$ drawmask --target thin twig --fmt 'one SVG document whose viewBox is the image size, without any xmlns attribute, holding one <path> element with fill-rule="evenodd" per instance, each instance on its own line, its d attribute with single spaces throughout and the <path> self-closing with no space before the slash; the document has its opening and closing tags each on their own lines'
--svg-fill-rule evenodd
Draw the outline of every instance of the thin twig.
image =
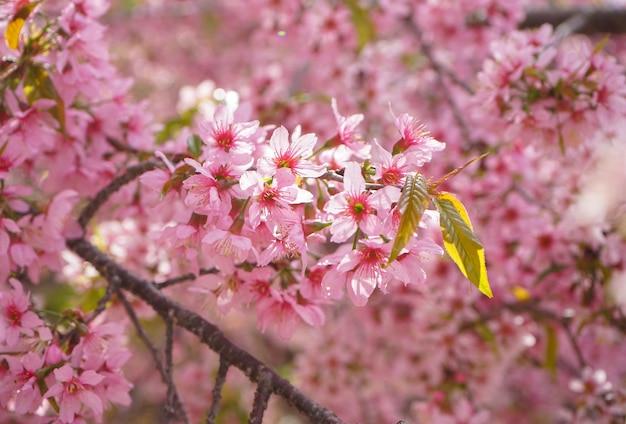
<svg viewBox="0 0 626 424">
<path fill-rule="evenodd" d="M 158 283 L 155 283 L 155 287 L 160 290 L 164 288 L 184 282 L 189 281 L 193 281 L 198 277 L 193 273 L 188 273 L 180 276 L 174 277 Z M 215 274 L 219 273 L 219 270 L 216 268 L 202 268 L 198 271 L 200 276 L 204 275 Z"/>
<path fill-rule="evenodd" d="M 107 278 L 108 282 L 105 293 L 99 300 L 96 309 L 85 319 L 85 323 L 89 323 L 102 313 L 106 308 L 106 304 L 111 300 L 112 296 L 117 290 L 119 286 L 120 281 L 118 276 L 113 275 Z"/>
<path fill-rule="evenodd" d="M 167 400 L 163 410 L 166 422 L 169 422 L 169 419 L 176 416 L 176 393 L 177 393 L 173 379 L 173 340 L 174 326 L 170 317 L 163 316 L 166 327 L 165 336 L 165 345 L 164 349 L 165 363 L 164 369 L 167 387 Z M 185 418 L 184 422 L 188 422 Z"/>
<path fill-rule="evenodd" d="M 80 257 L 89 262 L 103 275 L 117 275 L 121 279 L 120 288 L 129 291 L 146 302 L 159 314 L 170 314 L 175 324 L 196 335 L 200 342 L 208 346 L 215 352 L 228 358 L 229 363 L 239 369 L 253 382 L 258 382 L 262 371 L 269 375 L 271 392 L 280 396 L 314 423 L 319 424 L 341 424 L 342 422 L 333 412 L 323 407 L 297 389 L 287 380 L 268 368 L 265 364 L 246 351 L 236 346 L 214 325 L 196 313 L 186 308 L 163 294 L 155 288 L 154 284 L 139 277 L 129 271 L 116 262 L 85 239 L 80 238 L 66 241 L 67 246 Z M 126 302 L 126 308 L 130 317 L 134 316 L 132 309 Z M 161 366 L 160 372 L 164 375 L 164 371 Z M 135 320 L 137 326 L 138 322 L 135 315 Z"/>
<path fill-rule="evenodd" d="M 334 171 L 327 171 L 319 177 L 321 179 L 340 182 L 344 182 L 344 177 L 338 173 Z M 383 184 L 365 183 L 366 190 L 379 190 L 387 186 Z"/>
<path fill-rule="evenodd" d="M 267 408 L 269 399 L 271 395 L 271 376 L 267 371 L 262 369 L 260 373 L 254 398 L 253 406 L 248 423 L 251 424 L 262 424 L 264 412 Z"/>
<path fill-rule="evenodd" d="M 78 220 L 79 225 L 84 229 L 89 221 L 104 203 L 109 199 L 111 195 L 118 191 L 121 187 L 132 181 L 144 173 L 163 165 L 160 162 L 155 160 L 150 160 L 128 168 L 125 173 L 115 178 L 105 187 L 97 193 L 95 197 L 91 200 L 83 210 Z"/>
<path fill-rule="evenodd" d="M 473 140 L 468 126 L 446 83 L 444 76 L 450 74 L 446 70 L 435 58 L 430 44 L 425 41 L 421 31 L 414 19 L 410 17 L 405 20 L 407 26 L 416 37 L 420 44 L 424 54 L 431 64 L 432 67 L 436 74 L 444 97 L 449 105 L 455 120 L 460 129 L 464 139 L 471 145 L 477 144 Z"/>
<path fill-rule="evenodd" d="M 158 350 L 145 331 L 132 307 L 121 290 L 118 290 L 117 295 L 125 310 L 128 316 L 135 328 L 140 338 L 144 343 L 152 355 L 156 368 L 160 374 L 163 382 L 167 383 L 168 379 L 166 370 L 160 358 L 160 355 Z M 181 416 L 185 417 L 186 422 L 188 423 L 186 411 L 178 395 L 174 390 L 174 405 Z"/>
<path fill-rule="evenodd" d="M 619 34 L 626 33 L 626 9 L 622 7 L 597 7 L 582 6 L 578 7 L 531 9 L 527 11 L 525 19 L 518 27 L 521 29 L 538 27 L 546 23 L 550 24 L 554 27 L 559 26 L 570 19 L 575 16 L 581 16 L 584 20 L 584 24 L 575 26 L 574 32 L 582 34 L 600 34 L 604 33 Z"/>
<path fill-rule="evenodd" d="M 214 424 L 217 414 L 219 410 L 219 405 L 221 398 L 222 391 L 226 378 L 227 373 L 229 366 L 227 359 L 222 355 L 220 355 L 220 359 L 218 371 L 217 376 L 216 374 L 215 384 L 212 391 L 212 401 L 208 416 L 207 415 L 206 424 Z"/>
</svg>

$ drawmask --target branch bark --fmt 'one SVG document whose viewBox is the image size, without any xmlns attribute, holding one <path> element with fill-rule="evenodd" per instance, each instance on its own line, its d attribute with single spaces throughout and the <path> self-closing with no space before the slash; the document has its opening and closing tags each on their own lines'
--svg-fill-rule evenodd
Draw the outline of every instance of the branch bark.
<svg viewBox="0 0 626 424">
<path fill-rule="evenodd" d="M 171 317 L 173 323 L 196 335 L 200 341 L 208 346 L 215 352 L 228 359 L 229 364 L 238 368 L 253 382 L 258 383 L 262 380 L 269 386 L 272 393 L 280 396 L 314 423 L 325 424 L 339 424 L 343 423 L 334 413 L 318 404 L 297 389 L 288 381 L 270 369 L 262 362 L 246 351 L 242 350 L 233 343 L 214 325 L 196 313 L 184 307 L 161 293 L 152 282 L 144 280 L 124 268 L 83 238 L 68 240 L 66 243 L 68 248 L 90 263 L 104 276 L 109 279 L 115 276 L 119 279 L 119 288 L 130 292 L 150 305 L 159 315 Z"/>
<path fill-rule="evenodd" d="M 551 24 L 554 28 L 576 16 L 582 17 L 584 22 L 575 32 L 588 35 L 605 33 L 618 34 L 626 33 L 626 8 L 608 7 L 572 7 L 564 9 L 555 8 L 537 9 L 531 9 L 527 11 L 526 18 L 518 27 L 521 29 L 538 27 L 545 23 Z"/>
</svg>

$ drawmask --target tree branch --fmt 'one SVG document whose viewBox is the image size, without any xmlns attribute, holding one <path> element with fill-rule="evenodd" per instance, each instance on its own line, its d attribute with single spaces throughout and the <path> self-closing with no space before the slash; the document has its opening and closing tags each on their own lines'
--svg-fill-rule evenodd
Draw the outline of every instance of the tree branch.
<svg viewBox="0 0 626 424">
<path fill-rule="evenodd" d="M 541 9 L 531 9 L 527 11 L 525 20 L 518 27 L 522 29 L 538 27 L 546 23 L 550 24 L 555 28 L 575 16 L 579 16 L 583 18 L 584 24 L 576 28 L 575 32 L 588 35 L 592 34 L 603 33 L 621 34 L 626 33 L 626 8 L 608 7 L 572 7 L 564 9 L 551 8 Z"/>
<path fill-rule="evenodd" d="M 229 364 L 227 360 L 224 356 L 220 356 L 219 368 L 217 373 L 214 387 L 212 393 L 212 403 L 207 417 L 206 424 L 214 424 L 219 408 L 219 402 L 220 404 L 222 390 L 225 382 Z"/>
<path fill-rule="evenodd" d="M 124 268 L 87 241 L 81 238 L 66 241 L 68 248 L 85 260 L 91 263 L 102 275 L 109 276 L 117 275 L 120 280 L 120 288 L 127 290 L 148 303 L 158 314 L 172 317 L 173 323 L 196 335 L 202 343 L 208 346 L 221 356 L 228 358 L 229 363 L 238 368 L 247 376 L 250 381 L 258 383 L 262 378 L 267 378 L 271 392 L 280 396 L 314 423 L 325 424 L 338 424 L 343 423 L 334 413 L 318 404 L 298 390 L 288 381 L 271 370 L 262 362 L 246 351 L 242 350 L 225 337 L 223 333 L 214 325 L 196 313 L 184 307 L 161 293 L 152 282 L 144 280 Z"/>
</svg>

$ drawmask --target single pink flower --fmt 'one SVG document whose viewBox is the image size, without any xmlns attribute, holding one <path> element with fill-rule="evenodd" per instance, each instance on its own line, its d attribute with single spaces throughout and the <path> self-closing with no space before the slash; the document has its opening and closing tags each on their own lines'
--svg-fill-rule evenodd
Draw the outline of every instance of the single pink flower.
<svg viewBox="0 0 626 424">
<path fill-rule="evenodd" d="M 17 280 L 12 278 L 8 280 L 13 289 L 11 292 L 0 292 L 0 342 L 4 342 L 10 347 L 16 345 L 21 334 L 24 334 L 30 337 L 34 335 L 33 329 L 43 325 L 43 321 L 33 312 L 29 310 L 29 294 L 24 292 L 21 283 Z"/>
<path fill-rule="evenodd" d="M 0 402 L 4 407 L 12 399 L 15 403 L 15 411 L 19 414 L 34 413 L 41 404 L 43 398 L 40 391 L 37 380 L 37 372 L 43 367 L 44 361 L 44 357 L 32 352 L 28 352 L 24 356 L 20 357 L 9 355 L 4 356 L 3 360 L 7 361 L 9 368 L 9 372 L 0 382 Z"/>
<path fill-rule="evenodd" d="M 187 195 L 185 199 L 185 204 L 193 208 L 194 212 L 199 214 L 217 218 L 219 220 L 227 217 L 231 209 L 231 197 L 242 198 L 246 197 L 239 187 L 237 181 L 245 169 L 244 167 L 235 165 L 223 159 L 207 160 L 201 166 L 197 161 L 188 158 L 184 161 L 189 165 L 196 169 L 198 173 L 188 178 L 183 182 L 183 186 L 187 191 Z"/>
<path fill-rule="evenodd" d="M 62 423 L 72 423 L 77 415 L 81 412 L 83 405 L 91 409 L 95 415 L 96 420 L 100 421 L 103 410 L 103 404 L 101 398 L 94 393 L 95 386 L 101 383 L 104 377 L 92 370 L 85 371 L 80 374 L 68 364 L 53 371 L 57 382 L 44 394 L 44 398 L 55 397 L 60 408 L 59 417 Z"/>
<path fill-rule="evenodd" d="M 382 226 L 376 214 L 376 209 L 389 209 L 392 203 L 398 200 L 400 193 L 399 188 L 388 186 L 372 194 L 366 190 L 365 180 L 362 175 L 360 166 L 355 162 L 347 162 L 344 173 L 344 191 L 333 196 L 324 207 L 325 211 L 334 217 L 330 229 L 332 236 L 330 241 L 340 243 L 346 241 L 359 227 L 366 235 L 375 236 L 382 234 Z"/>
<path fill-rule="evenodd" d="M 216 228 L 211 230 L 203 237 L 202 242 L 208 246 L 223 259 L 236 263 L 240 263 L 246 260 L 250 253 L 257 255 L 256 249 L 252 245 L 250 238 L 228 231 Z M 217 262 L 219 266 L 220 261 Z M 220 258 L 214 258 L 217 260 Z"/>
<path fill-rule="evenodd" d="M 239 123 L 234 121 L 233 113 L 230 108 L 224 105 L 218 105 L 214 113 L 213 121 L 200 123 L 199 125 L 201 138 L 209 148 L 209 156 L 213 156 L 219 153 L 227 155 L 245 155 L 249 156 L 254 150 L 254 145 L 249 139 L 259 129 L 259 121 L 243 122 Z"/>
<path fill-rule="evenodd" d="M 322 165 L 316 165 L 307 159 L 312 155 L 317 138 L 314 134 L 310 134 L 300 135 L 300 128 L 298 127 L 294 130 L 290 142 L 288 131 L 282 126 L 274 130 L 270 140 L 270 148 L 272 152 L 272 156 L 259 159 L 257 166 L 259 173 L 264 177 L 270 177 L 276 174 L 277 170 L 281 168 L 289 168 L 293 174 L 303 177 L 319 177 L 326 171 L 326 167 Z"/>
<path fill-rule="evenodd" d="M 290 204 L 310 203 L 313 199 L 313 195 L 309 192 L 300 188 L 296 184 L 296 178 L 288 169 L 280 168 L 269 182 L 263 179 L 260 174 L 254 171 L 246 171 L 241 177 L 239 182 L 241 189 L 251 196 L 248 212 L 248 216 L 252 230 L 256 228 L 263 221 L 267 221 L 269 215 L 273 213 L 287 213 L 290 208 Z"/>
<path fill-rule="evenodd" d="M 304 299 L 293 290 L 276 290 L 270 287 L 268 296 L 264 297 L 257 302 L 256 307 L 258 315 L 258 325 L 261 331 L 265 331 L 270 323 L 277 326 L 278 333 L 282 339 L 287 339 L 291 338 L 297 329 L 301 320 L 312 326 L 320 326 L 324 324 L 325 319 L 324 314 L 320 306 Z"/>
<path fill-rule="evenodd" d="M 425 163 L 430 162 L 433 152 L 440 151 L 445 148 L 445 144 L 431 137 L 429 132 L 423 123 L 406 113 L 396 117 L 391 109 L 391 105 L 389 105 L 392 116 L 394 116 L 394 124 L 401 135 L 401 139 L 394 147 L 394 153 L 406 152 L 404 153 L 410 157 L 409 163 L 414 163 L 421 167 Z"/>
<path fill-rule="evenodd" d="M 337 125 L 337 135 L 331 140 L 332 146 L 339 145 L 339 146 L 343 145 L 353 153 L 357 158 L 362 159 L 367 158 L 370 152 L 370 146 L 364 142 L 362 135 L 357 130 L 357 126 L 361 123 L 364 118 L 363 114 L 356 114 L 346 117 L 343 116 L 339 113 L 337 103 L 335 97 L 331 101 L 331 105 Z"/>
<path fill-rule="evenodd" d="M 324 297 L 336 299 L 341 297 L 345 286 L 352 303 L 358 306 L 364 306 L 377 286 L 384 291 L 391 280 L 396 278 L 402 281 L 409 281 L 410 277 L 403 267 L 398 266 L 396 260 L 386 267 L 387 261 L 391 247 L 389 243 L 384 243 L 380 238 L 374 238 L 360 241 L 360 248 L 353 250 L 343 256 L 335 268 L 331 268 L 324 276 L 321 283 Z"/>
</svg>

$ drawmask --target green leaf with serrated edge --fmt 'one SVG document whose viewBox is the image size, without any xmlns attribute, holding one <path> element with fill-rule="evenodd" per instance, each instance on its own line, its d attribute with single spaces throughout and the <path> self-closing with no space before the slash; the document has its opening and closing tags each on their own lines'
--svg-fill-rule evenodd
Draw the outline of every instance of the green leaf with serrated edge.
<svg viewBox="0 0 626 424">
<path fill-rule="evenodd" d="M 14 50 L 18 48 L 19 42 L 19 35 L 24 25 L 26 20 L 31 13 L 39 2 L 35 2 L 26 5 L 19 9 L 11 19 L 7 26 L 5 30 L 5 39 L 6 43 L 9 48 Z"/>
<path fill-rule="evenodd" d="M 360 52 L 366 44 L 375 39 L 376 35 L 376 27 L 367 9 L 362 7 L 357 0 L 344 0 L 344 4 L 347 6 L 351 13 L 351 17 L 357 34 L 357 50 Z"/>
<path fill-rule="evenodd" d="M 471 223 L 465 208 L 461 202 L 451 193 L 440 192 L 432 200 L 440 214 L 440 224 L 445 248 L 447 253 L 459 268 L 465 277 L 469 279 L 479 290 L 489 298 L 493 296 L 489 285 L 486 268 L 484 248 L 473 232 Z"/>
<path fill-rule="evenodd" d="M 387 264 L 388 265 L 397 258 L 400 252 L 416 232 L 422 216 L 430 200 L 426 181 L 422 175 L 418 173 L 414 177 L 410 175 L 406 177 L 406 181 L 401 195 L 397 205 L 397 209 L 401 215 L 399 226 Z"/>
<path fill-rule="evenodd" d="M 552 376 L 556 376 L 556 371 L 558 355 L 558 340 L 556 332 L 554 328 L 550 325 L 546 325 L 545 328 L 546 333 L 545 350 L 545 359 L 544 366 Z"/>
</svg>

